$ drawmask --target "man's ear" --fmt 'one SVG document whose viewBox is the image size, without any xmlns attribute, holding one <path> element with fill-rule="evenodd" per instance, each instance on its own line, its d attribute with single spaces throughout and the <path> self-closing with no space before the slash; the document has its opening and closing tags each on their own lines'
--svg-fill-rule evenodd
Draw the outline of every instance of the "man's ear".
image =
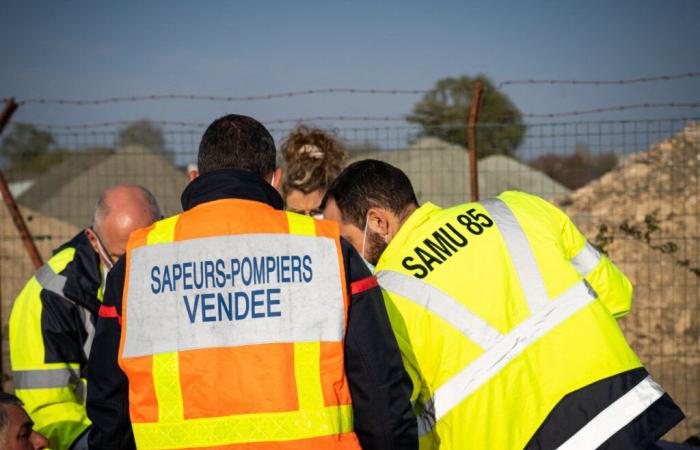
<svg viewBox="0 0 700 450">
<path fill-rule="evenodd" d="M 368 224 L 367 226 L 370 231 L 383 237 L 388 235 L 389 231 L 390 223 L 390 218 L 389 213 L 385 210 L 381 208 L 371 207 L 368 211 L 367 216 Z"/>
<path fill-rule="evenodd" d="M 197 164 L 189 164 L 187 167 L 187 174 L 189 181 L 193 181 L 195 179 L 199 176 L 199 172 Z"/>
<path fill-rule="evenodd" d="M 99 254 L 97 238 L 95 235 L 94 231 L 90 228 L 86 228 L 84 231 L 85 236 L 86 236 L 95 252 Z"/>
</svg>

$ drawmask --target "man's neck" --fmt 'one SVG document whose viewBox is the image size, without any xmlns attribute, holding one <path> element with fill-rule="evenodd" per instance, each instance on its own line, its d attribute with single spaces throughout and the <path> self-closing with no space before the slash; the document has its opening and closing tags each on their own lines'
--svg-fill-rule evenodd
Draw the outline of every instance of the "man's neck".
<svg viewBox="0 0 700 450">
<path fill-rule="evenodd" d="M 399 230 L 401 227 L 410 216 L 415 212 L 419 205 L 415 204 L 411 204 L 406 208 L 404 209 L 399 218 L 399 228 L 398 226 Z"/>
</svg>

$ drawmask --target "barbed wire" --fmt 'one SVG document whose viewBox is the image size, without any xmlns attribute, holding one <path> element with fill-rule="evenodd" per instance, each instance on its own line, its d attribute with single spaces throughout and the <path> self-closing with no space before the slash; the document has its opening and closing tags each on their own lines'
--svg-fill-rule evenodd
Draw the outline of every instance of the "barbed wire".
<svg viewBox="0 0 700 450">
<path fill-rule="evenodd" d="M 700 72 L 691 72 L 689 73 L 673 75 L 664 75 L 649 77 L 644 77 L 629 79 L 607 80 L 539 80 L 535 79 L 521 80 L 507 80 L 498 84 L 499 88 L 507 85 L 530 84 L 544 84 L 559 85 L 563 84 L 574 85 L 621 85 L 660 81 L 668 81 L 689 78 L 693 78 L 700 77 Z"/>
<path fill-rule="evenodd" d="M 294 118 L 289 118 L 266 120 L 261 121 L 266 124 L 274 124 L 297 123 L 325 121 L 373 121 L 382 122 L 405 121 L 407 117 L 392 117 L 384 116 L 380 117 L 360 116 L 344 116 L 325 116 Z M 37 127 L 47 129 L 84 129 L 114 127 L 131 125 L 142 122 L 142 120 L 128 120 L 96 123 L 78 124 L 49 124 L 29 122 L 23 122 Z M 208 127 L 209 123 L 162 120 L 147 120 L 150 124 L 162 126 L 195 127 L 194 128 Z"/>
<path fill-rule="evenodd" d="M 428 93 L 429 90 L 382 89 L 332 88 L 314 89 L 257 95 L 245 96 L 227 96 L 180 94 L 161 94 L 134 96 L 111 97 L 102 99 L 82 100 L 42 98 L 31 98 L 17 101 L 18 105 L 33 104 L 55 104 L 76 106 L 97 105 L 112 103 L 169 100 L 186 100 L 228 102 L 237 102 L 266 100 L 324 94 L 336 94 L 340 93 L 349 94 L 394 95 L 415 95 Z"/>
<path fill-rule="evenodd" d="M 330 94 L 397 95 L 416 95 L 425 94 L 433 91 L 433 89 L 385 89 L 363 88 L 321 88 L 255 95 L 243 96 L 231 96 L 184 94 L 161 94 L 118 96 L 96 99 L 72 99 L 39 97 L 16 100 L 18 105 L 35 104 L 53 104 L 75 106 L 90 106 L 129 102 L 176 100 L 227 102 L 240 102 L 268 100 L 304 96 Z M 528 84 L 573 85 L 621 85 L 660 81 L 667 81 L 700 77 L 700 72 L 689 72 L 689 73 L 614 80 L 539 80 L 535 79 L 502 81 L 498 84 L 499 88 L 508 85 Z M 3 98 L 2 102 L 7 102 L 10 98 Z"/>
<path fill-rule="evenodd" d="M 326 116 L 308 117 L 298 118 L 276 119 L 263 122 L 271 124 L 297 123 L 323 121 L 359 121 L 364 122 L 368 121 L 389 122 L 406 121 L 407 117 L 405 116 L 397 116 L 393 117 L 389 116 L 345 116 L 342 115 L 338 116 Z"/>
<path fill-rule="evenodd" d="M 87 129 L 118 127 L 133 125 L 145 121 L 142 119 L 140 120 L 126 120 L 94 123 L 74 124 L 50 124 L 31 122 L 21 122 L 40 128 L 50 130 L 64 130 Z M 209 124 L 193 122 L 162 120 L 150 120 L 146 119 L 147 122 L 153 125 L 187 127 L 199 128 L 208 126 Z"/>
<path fill-rule="evenodd" d="M 575 111 L 542 113 L 521 113 L 522 118 L 548 118 L 567 117 L 628 110 L 633 109 L 668 108 L 681 108 L 700 109 L 700 102 L 686 103 L 662 102 L 664 103 L 646 103 L 622 105 Z M 308 122 L 330 121 L 381 122 L 406 122 L 409 116 L 352 116 L 339 115 L 335 116 L 323 116 L 273 119 L 261 121 L 266 124 L 310 123 Z M 76 124 L 50 124 L 30 122 L 25 122 L 37 127 L 50 130 L 92 129 L 127 126 L 144 121 L 140 120 L 126 120 L 94 123 Z M 199 128 L 207 127 L 209 123 L 165 120 L 146 120 L 152 124 L 166 127 L 170 126 Z M 512 117 L 504 115 L 496 119 Z"/>
<path fill-rule="evenodd" d="M 547 118 L 566 117 L 592 114 L 621 111 L 635 109 L 666 108 L 689 108 L 693 109 L 700 108 L 700 103 L 688 103 L 666 102 L 659 103 L 644 103 L 623 105 L 575 111 L 551 113 L 523 113 L 521 117 L 530 118 Z"/>
</svg>

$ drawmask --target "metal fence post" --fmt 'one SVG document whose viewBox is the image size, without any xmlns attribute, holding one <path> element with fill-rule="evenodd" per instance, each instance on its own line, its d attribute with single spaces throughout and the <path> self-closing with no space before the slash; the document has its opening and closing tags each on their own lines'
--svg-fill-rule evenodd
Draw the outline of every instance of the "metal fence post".
<svg viewBox="0 0 700 450">
<path fill-rule="evenodd" d="M 0 192 L 26 249 L 36 269 L 43 265 L 42 259 L 21 213 L 10 191 L 2 170 L 0 168 Z M 12 97 L 6 103 L 5 107 L 0 116 L 0 136 L 16 110 L 19 106 Z M 0 378 L 4 375 L 2 358 L 4 346 L 3 341 L 2 330 L 0 330 Z M 2 307 L 2 298 L 0 298 L 0 322 L 3 314 Z M 5 380 L 0 379 L 0 391 Z"/>
<path fill-rule="evenodd" d="M 29 230 L 19 209 L 10 191 L 2 170 L 0 170 L 0 188 L 3 198 L 15 225 L 17 228 L 24 245 L 36 269 L 40 268 L 44 264 Z M 7 101 L 5 108 L 0 116 L 0 135 L 18 107 L 13 97 Z"/>
<path fill-rule="evenodd" d="M 470 189 L 471 201 L 479 201 L 478 171 L 477 162 L 476 127 L 478 121 L 479 113 L 480 101 L 483 88 L 481 81 L 476 80 L 474 84 L 468 121 L 467 133 L 469 157 Z"/>
</svg>

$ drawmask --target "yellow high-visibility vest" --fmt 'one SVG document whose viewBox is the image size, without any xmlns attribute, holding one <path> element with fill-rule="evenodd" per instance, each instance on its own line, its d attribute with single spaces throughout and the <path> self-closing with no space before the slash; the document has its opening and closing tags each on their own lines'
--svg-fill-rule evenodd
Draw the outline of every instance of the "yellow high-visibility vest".
<svg viewBox="0 0 700 450">
<path fill-rule="evenodd" d="M 29 415 L 35 423 L 34 428 L 47 437 L 51 448 L 58 450 L 70 448 L 80 436 L 84 434 L 91 422 L 87 416 L 85 401 L 87 391 L 86 368 L 77 361 L 67 361 L 47 362 L 44 333 L 56 332 L 44 329 L 42 322 L 42 310 L 52 305 L 44 305 L 41 298 L 42 291 L 47 290 L 67 303 L 74 303 L 63 293 L 66 277 L 60 274 L 75 258 L 76 247 L 67 246 L 54 255 L 34 275 L 27 283 L 14 302 L 9 322 L 10 358 L 16 396 L 21 399 Z M 75 309 L 78 313 L 80 322 L 75 325 L 84 327 L 87 337 L 82 346 L 83 358 L 87 359 L 94 334 L 94 327 L 91 317 L 92 313 L 82 306 L 76 305 Z M 75 334 L 61 336 L 70 342 L 69 349 L 82 344 L 69 341 L 79 336 L 79 330 L 75 330 Z M 100 286 L 95 293 L 97 300 L 101 301 L 103 293 Z"/>
<path fill-rule="evenodd" d="M 631 309 L 631 283 L 613 264 L 590 245 L 565 214 L 541 198 L 518 192 L 505 192 L 497 198 L 443 209 L 429 203 L 416 210 L 401 227 L 380 258 L 375 274 L 383 291 L 389 315 L 407 369 L 414 382 L 413 398 L 418 413 L 421 449 L 523 449 L 561 398 L 594 382 L 640 367 L 641 363 L 627 343 L 615 319 Z M 650 377 L 635 388 L 640 395 L 621 407 L 626 413 L 597 418 L 599 427 L 593 432 L 583 429 L 561 448 L 594 448 L 631 421 L 664 393 Z"/>
</svg>

